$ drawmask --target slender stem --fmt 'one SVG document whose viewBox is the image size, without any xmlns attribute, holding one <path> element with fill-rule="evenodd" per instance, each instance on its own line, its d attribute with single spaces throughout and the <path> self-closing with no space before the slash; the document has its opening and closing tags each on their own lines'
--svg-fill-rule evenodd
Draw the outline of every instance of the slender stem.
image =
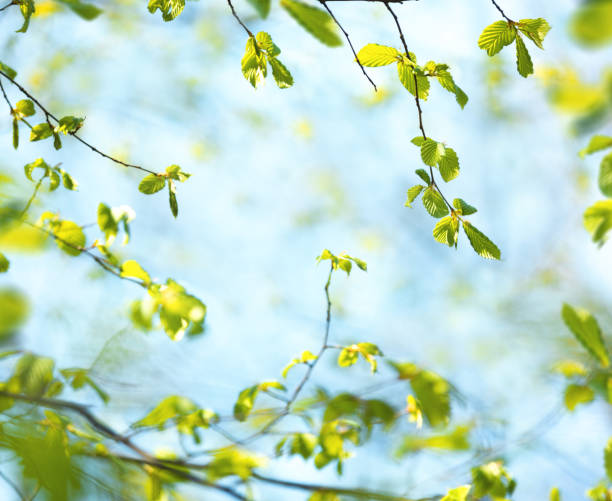
<svg viewBox="0 0 612 501">
<path fill-rule="evenodd" d="M 19 3 L 15 0 L 13 0 L 6 5 L 1 8 L 0 7 L 0 12 L 4 11 L 5 10 L 13 5 L 17 5 Z"/>
<path fill-rule="evenodd" d="M 1 80 L 0 78 L 0 88 L 2 92 L 4 98 L 9 107 L 9 112 L 12 116 L 13 114 L 13 107 L 7 95 Z"/>
<path fill-rule="evenodd" d="M 376 92 L 377 90 L 376 85 L 367 73 L 364 67 L 360 61 L 350 39 L 349 35 L 337 19 L 331 10 L 326 3 L 326 0 L 319 0 L 319 1 L 327 11 L 335 23 L 344 35 L 355 57 L 355 60 L 359 66 L 363 74 L 373 87 Z"/>
<path fill-rule="evenodd" d="M 227 0 L 229 6 L 233 15 L 243 29 L 245 30 L 249 37 L 254 37 L 254 35 L 253 34 L 243 22 L 237 14 L 231 0 Z"/>
<path fill-rule="evenodd" d="M 19 91 L 27 97 L 44 113 L 46 121 L 51 125 L 50 119 L 59 124 L 59 119 L 52 113 L 37 99 L 26 89 L 7 74 L 0 70 L 0 75 L 4 77 L 20 90 Z M 157 174 L 156 172 L 138 165 L 132 164 L 122 161 L 103 152 L 77 135 L 76 131 L 68 133 L 73 137 L 99 155 L 115 163 L 125 167 L 140 170 L 152 174 Z M 2 86 L 2 91 L 6 101 L 10 104 Z"/>
<path fill-rule="evenodd" d="M 36 184 L 33 192 L 31 196 L 26 205 L 22 211 L 19 216 L 19 219 L 22 219 L 27 213 L 31 205 L 35 199 L 43 180 L 47 177 L 46 174 L 40 178 Z"/>
<path fill-rule="evenodd" d="M 504 19 L 510 23 L 514 23 L 503 11 L 495 0 L 491 0 L 491 1 L 495 7 L 500 13 Z"/>
</svg>

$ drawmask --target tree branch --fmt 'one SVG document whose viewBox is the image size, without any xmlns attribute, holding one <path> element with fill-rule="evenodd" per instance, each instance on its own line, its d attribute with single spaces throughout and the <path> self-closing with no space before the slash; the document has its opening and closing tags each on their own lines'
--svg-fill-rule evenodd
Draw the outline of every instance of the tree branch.
<svg viewBox="0 0 612 501">
<path fill-rule="evenodd" d="M 75 131 L 68 134 L 99 155 L 115 163 L 125 167 L 140 170 L 152 174 L 157 174 L 156 172 L 138 165 L 127 163 L 109 155 L 103 152 L 99 149 L 86 141 L 82 138 Z M 0 75 L 4 77 L 8 80 L 15 86 L 39 108 L 43 113 L 47 122 L 50 123 L 50 119 L 59 124 L 59 119 L 44 106 L 28 91 L 21 85 L 4 72 L 0 70 Z M 1 88 L 6 101 L 10 103 L 4 92 L 4 88 Z"/>
<path fill-rule="evenodd" d="M 326 3 L 327 0 L 319 0 L 319 1 L 327 11 L 335 23 L 344 35 L 355 57 L 355 60 L 359 66 L 366 79 L 370 82 L 373 87 L 376 92 L 377 88 L 373 81 L 367 73 L 364 67 L 360 61 L 350 39 L 349 35 L 337 19 L 331 10 Z"/>
<path fill-rule="evenodd" d="M 495 0 L 491 0 L 491 1 L 495 7 L 500 13 L 504 19 L 510 23 L 514 23 L 504 12 L 500 7 Z"/>
<path fill-rule="evenodd" d="M 243 29 L 245 30 L 249 37 L 254 37 L 254 35 L 253 34 L 243 22 L 237 14 L 231 0 L 227 0 L 229 6 L 233 15 Z"/>
</svg>

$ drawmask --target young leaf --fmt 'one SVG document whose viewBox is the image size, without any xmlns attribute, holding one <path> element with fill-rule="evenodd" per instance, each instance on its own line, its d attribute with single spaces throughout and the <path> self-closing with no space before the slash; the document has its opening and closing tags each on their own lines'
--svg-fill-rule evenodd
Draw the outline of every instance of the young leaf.
<svg viewBox="0 0 612 501">
<path fill-rule="evenodd" d="M 169 186 L 169 203 L 172 213 L 175 218 L 178 216 L 178 205 L 176 195 L 176 187 L 174 181 L 171 179 L 168 180 Z"/>
<path fill-rule="evenodd" d="M 28 99 L 24 99 L 17 102 L 15 108 L 19 115 L 23 117 L 27 117 L 31 116 L 35 114 L 35 110 L 34 105 L 32 101 Z"/>
<path fill-rule="evenodd" d="M 96 19 L 103 11 L 103 10 L 92 4 L 88 3 L 81 2 L 80 0 L 57 0 L 65 5 L 76 14 L 83 19 L 89 21 Z"/>
<path fill-rule="evenodd" d="M 72 256 L 77 256 L 82 252 L 82 248 L 85 246 L 86 240 L 85 234 L 80 226 L 71 221 L 64 220 L 57 224 L 57 227 L 54 228 L 54 233 L 58 247 L 66 253 Z"/>
<path fill-rule="evenodd" d="M 501 256 L 501 253 L 498 247 L 485 235 L 467 221 L 463 220 L 463 228 L 475 252 L 481 256 L 488 259 L 494 259 L 499 260 Z"/>
<path fill-rule="evenodd" d="M 571 384 L 566 387 L 564 395 L 564 401 L 565 405 L 568 410 L 572 411 L 580 404 L 587 403 L 591 402 L 594 398 L 594 392 L 590 387 L 582 385 Z"/>
<path fill-rule="evenodd" d="M 14 149 L 18 149 L 19 141 L 19 130 L 18 119 L 14 118 L 12 122 L 12 133 L 13 145 Z"/>
<path fill-rule="evenodd" d="M 586 229 L 592 236 L 593 241 L 601 246 L 605 242 L 608 233 L 612 228 L 612 200 L 605 200 L 597 202 L 585 210 L 583 217 L 583 223 Z"/>
<path fill-rule="evenodd" d="M 263 82 L 267 73 L 267 66 L 265 54 L 262 51 L 258 46 L 255 38 L 249 37 L 246 44 L 245 53 L 241 61 L 242 72 L 246 80 L 255 88 L 261 83 Z"/>
<path fill-rule="evenodd" d="M 185 6 L 185 0 L 149 0 L 148 7 L 149 12 L 153 14 L 159 9 L 165 22 L 174 20 L 177 16 L 181 14 Z"/>
<path fill-rule="evenodd" d="M 270 0 L 248 0 L 249 3 L 254 7 L 258 14 L 261 18 L 265 18 L 268 16 L 270 9 L 270 4 L 271 4 Z"/>
<path fill-rule="evenodd" d="M 587 311 L 583 309 L 574 308 L 568 304 L 564 304 L 562 308 L 562 317 L 566 325 L 576 338 L 599 363 L 604 367 L 609 367 L 609 357 L 608 352 L 604 343 L 601 331 L 596 319 Z"/>
<path fill-rule="evenodd" d="M 541 17 L 536 19 L 524 19 L 519 21 L 518 29 L 526 36 L 537 46 L 541 49 L 543 49 L 543 43 L 544 39 L 551 28 L 547 21 Z"/>
<path fill-rule="evenodd" d="M 469 492 L 471 488 L 471 485 L 466 485 L 451 489 L 450 489 L 444 497 L 439 501 L 466 501 Z"/>
<path fill-rule="evenodd" d="M 370 67 L 374 67 L 385 66 L 397 62 L 400 57 L 400 53 L 395 48 L 377 44 L 369 44 L 365 46 L 358 52 L 357 57 L 359 61 L 363 66 Z"/>
<path fill-rule="evenodd" d="M 448 245 L 449 247 L 456 246 L 458 237 L 459 223 L 455 217 L 449 216 L 450 217 L 445 217 L 438 222 L 434 228 L 433 233 L 434 239 L 440 243 Z"/>
<path fill-rule="evenodd" d="M 446 147 L 444 153 L 440 159 L 438 165 L 441 175 L 444 181 L 448 182 L 456 178 L 459 174 L 459 160 L 457 155 L 455 151 L 451 148 Z"/>
<path fill-rule="evenodd" d="M 327 12 L 297 0 L 281 0 L 280 5 L 307 31 L 321 42 L 326 45 L 333 47 L 342 45 L 342 41 L 338 35 L 336 29 L 334 22 Z"/>
<path fill-rule="evenodd" d="M 449 210 L 444 201 L 444 200 L 438 191 L 431 187 L 428 187 L 425 191 L 422 197 L 422 202 L 425 208 L 430 215 L 436 218 L 440 218 L 445 216 L 449 214 Z"/>
<path fill-rule="evenodd" d="M 431 139 L 426 139 L 421 146 L 421 157 L 424 163 L 429 166 L 435 166 L 442 158 L 445 154 L 445 148 L 443 144 Z"/>
<path fill-rule="evenodd" d="M 141 181 L 138 188 L 141 193 L 148 194 L 152 194 L 157 192 L 163 189 L 166 183 L 166 178 L 155 174 L 147 174 Z"/>
<path fill-rule="evenodd" d="M 129 260 L 124 262 L 121 266 L 121 270 L 120 275 L 123 277 L 129 277 L 136 278 L 141 280 L 148 285 L 151 281 L 149 274 L 143 269 L 137 261 L 133 260 Z"/>
<path fill-rule="evenodd" d="M 418 98 L 425 100 L 428 98 L 430 86 L 429 79 L 426 77 L 415 72 L 413 67 L 405 57 L 397 63 L 398 76 L 403 86 L 415 97 L 417 93 L 417 85 L 418 87 Z M 416 77 L 416 85 L 415 82 L 415 75 Z"/>
<path fill-rule="evenodd" d="M 0 252 L 0 273 L 4 273 L 7 272 L 10 266 L 10 263 L 8 259 L 4 254 Z"/>
<path fill-rule="evenodd" d="M 421 370 L 410 380 L 411 386 L 427 420 L 432 427 L 436 427 L 445 425 L 449 422 L 451 413 L 450 400 L 450 386 L 447 381 L 437 374 L 426 370 Z"/>
<path fill-rule="evenodd" d="M 518 33 L 516 36 L 517 68 L 520 75 L 526 78 L 534 72 L 532 60 L 529 53 L 521 37 Z"/>
<path fill-rule="evenodd" d="M 456 84 L 450 72 L 446 69 L 438 69 L 436 68 L 435 72 L 437 80 L 443 88 L 450 92 L 454 94 L 457 102 L 463 110 L 468 101 L 468 97 L 462 89 L 458 86 Z"/>
<path fill-rule="evenodd" d="M 60 119 L 57 127 L 56 128 L 56 132 L 60 132 L 65 135 L 76 132 L 83 125 L 84 119 L 71 116 L 65 116 Z"/>
<path fill-rule="evenodd" d="M 17 76 L 17 72 L 12 68 L 4 63 L 0 61 L 0 71 L 5 74 L 8 78 L 13 79 Z"/>
<path fill-rule="evenodd" d="M 49 124 L 45 122 L 43 122 L 32 127 L 30 135 L 30 141 L 37 141 L 45 139 L 51 137 L 53 133 L 53 130 Z"/>
<path fill-rule="evenodd" d="M 578 153 L 582 159 L 587 155 L 612 147 L 612 137 L 608 136 L 600 135 L 594 135 L 591 139 L 588 145 Z"/>
<path fill-rule="evenodd" d="M 408 190 L 407 195 L 407 200 L 405 204 L 406 207 L 412 207 L 411 205 L 425 187 L 422 185 L 415 185 Z"/>
<path fill-rule="evenodd" d="M 418 169 L 414 172 L 428 185 L 432 184 L 431 183 L 431 180 L 429 174 L 423 169 Z"/>
<path fill-rule="evenodd" d="M 477 212 L 477 209 L 466 202 L 459 198 L 453 199 L 453 206 L 457 211 L 461 215 L 465 216 L 473 214 Z"/>
<path fill-rule="evenodd" d="M 279 88 L 288 88 L 292 86 L 294 82 L 292 75 L 289 71 L 277 58 L 273 57 L 268 57 L 268 61 L 271 67 L 273 77 L 276 83 Z"/>
<path fill-rule="evenodd" d="M 508 22 L 501 20 L 486 27 L 483 31 L 479 38 L 478 43 L 479 48 L 486 50 L 488 55 L 492 56 L 500 52 L 503 47 L 512 43 L 516 36 L 516 31 Z"/>
<path fill-rule="evenodd" d="M 612 153 L 610 153 L 604 157 L 601 162 L 598 180 L 599 187 L 602 193 L 606 196 L 612 198 Z"/>
<path fill-rule="evenodd" d="M 604 464 L 605 470 L 609 480 L 612 482 L 612 436 L 608 441 L 608 442 L 604 450 Z"/>
</svg>

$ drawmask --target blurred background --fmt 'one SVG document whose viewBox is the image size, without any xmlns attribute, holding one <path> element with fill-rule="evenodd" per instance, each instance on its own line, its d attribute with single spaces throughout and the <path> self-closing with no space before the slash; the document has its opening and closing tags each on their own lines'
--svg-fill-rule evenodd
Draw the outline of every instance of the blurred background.
<svg viewBox="0 0 612 501">
<path fill-rule="evenodd" d="M 240 62 L 247 39 L 223 2 L 188 2 L 182 15 L 170 24 L 147 12 L 145 1 L 120 0 L 98 4 L 105 12 L 93 22 L 81 20 L 56 3 L 40 1 L 27 35 L 13 32 L 22 24 L 17 9 L 0 13 L 2 61 L 19 71 L 18 79 L 56 114 L 87 117 L 81 135 L 104 151 L 156 171 L 176 162 L 193 177 L 178 187 L 180 216 L 173 221 L 164 193 L 146 197 L 136 190 L 141 176 L 107 161 L 68 138 L 58 153 L 46 142 L 25 144 L 13 152 L 9 117 L 0 122 L 0 192 L 3 198 L 28 198 L 32 188 L 23 175 L 22 166 L 41 156 L 50 164 L 59 163 L 79 181 L 78 193 L 44 193 L 31 215 L 50 209 L 82 224 L 95 223 L 98 203 L 131 206 L 136 212 L 131 241 L 118 254 L 137 260 L 160 281 L 172 276 L 209 306 L 205 335 L 175 344 L 160 330 L 146 334 L 134 328 L 127 315 L 129 301 L 141 298 L 142 289 L 103 273 L 91 260 L 70 258 L 26 228 L 0 234 L 0 249 L 11 256 L 11 272 L 0 276 L 0 328 L 4 344 L 53 357 L 60 366 L 92 367 L 113 400 L 95 411 L 121 430 L 168 394 L 182 394 L 221 413 L 229 413 L 240 389 L 265 379 L 279 378 L 282 367 L 302 350 L 319 348 L 324 325 L 326 267 L 315 260 L 323 248 L 354 255 L 368 262 L 368 273 L 337 274 L 332 285 L 332 341 L 339 343 L 374 341 L 391 359 L 413 361 L 439 373 L 454 383 L 463 397 L 454 404 L 454 423 L 475 422 L 473 446 L 498 451 L 518 481 L 515 500 L 545 499 L 552 484 L 560 487 L 567 499 L 578 499 L 604 475 L 600 451 L 611 433 L 610 407 L 596 402 L 569 413 L 562 408 L 564 382 L 550 370 L 557 360 L 582 353 L 559 317 L 562 301 L 591 308 L 607 334 L 612 331 L 611 246 L 597 248 L 582 227 L 582 211 L 600 197 L 596 183 L 598 158 L 580 159 L 577 154 L 594 131 L 611 134 L 609 112 L 612 95 L 606 82 L 612 47 L 591 39 L 573 23 L 581 4 L 574 0 L 552 2 L 506 1 L 502 7 L 512 19 L 545 17 L 552 26 L 543 51 L 530 48 L 537 76 L 526 80 L 517 75 L 512 48 L 491 59 L 476 44 L 482 28 L 500 18 L 490 1 L 425 0 L 396 6 L 410 48 L 420 59 L 449 64 L 455 80 L 471 98 L 463 112 L 450 94 L 435 85 L 423 107 L 427 134 L 452 146 L 461 158 L 461 176 L 441 189 L 447 197 L 461 197 L 480 210 L 470 219 L 502 249 L 502 262 L 488 262 L 475 254 L 462 233 L 457 251 L 436 243 L 430 235 L 435 222 L 419 204 L 405 209 L 406 190 L 418 181 L 419 151 L 410 142 L 418 127 L 413 98 L 401 87 L 393 67 L 368 70 L 382 91 L 375 95 L 346 45 L 332 50 L 311 37 L 274 3 L 269 19 L 261 21 L 247 1 L 234 4 L 252 31 L 270 32 L 295 80 L 294 87 L 280 91 L 269 78 L 266 86 L 255 91 L 241 75 Z M 318 472 L 298 457 L 274 465 L 288 477 L 390 488 L 417 498 L 468 482 L 475 452 L 391 454 L 399 445 L 382 435 L 345 464 L 344 481 L 331 468 Z M 358 48 L 370 42 L 400 47 L 393 21 L 382 5 L 340 1 L 330 5 Z M 353 390 L 390 380 L 386 366 L 373 376 L 361 365 L 339 371 L 331 354 L 315 373 L 313 383 Z M 399 385 L 384 391 L 401 405 L 407 390 Z M 574 118 L 600 106 L 599 119 L 577 123 Z M 287 492 L 269 490 L 264 499 L 287 499 Z M 204 499 L 202 492 L 185 490 L 190 499 Z M 298 381 L 301 369 L 293 369 L 288 384 Z M 169 442 L 145 443 L 151 449 L 173 443 Z M 22 98 L 8 87 L 12 101 Z"/>
</svg>

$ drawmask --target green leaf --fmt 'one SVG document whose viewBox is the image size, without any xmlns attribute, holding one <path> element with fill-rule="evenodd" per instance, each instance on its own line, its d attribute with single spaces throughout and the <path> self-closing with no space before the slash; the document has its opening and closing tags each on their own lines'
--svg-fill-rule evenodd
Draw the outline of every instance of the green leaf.
<svg viewBox="0 0 612 501">
<path fill-rule="evenodd" d="M 398 76 L 403 86 L 415 97 L 417 93 L 416 91 L 418 85 L 418 96 L 420 99 L 427 100 L 429 93 L 430 83 L 428 78 L 415 72 L 413 67 L 404 56 L 403 59 L 397 63 Z M 415 75 L 416 77 L 416 84 L 415 81 Z"/>
<path fill-rule="evenodd" d="M 274 44 L 271 36 L 266 32 L 261 31 L 257 33 L 256 38 L 256 42 L 258 47 L 266 52 L 270 56 L 274 57 L 278 56 L 281 52 L 280 48 Z"/>
<path fill-rule="evenodd" d="M 249 37 L 247 40 L 245 53 L 241 61 L 242 72 L 246 80 L 255 88 L 261 83 L 263 82 L 267 74 L 267 66 L 265 54 L 261 51 L 256 42 L 255 38 Z"/>
<path fill-rule="evenodd" d="M 300 454 L 305 460 L 311 457 L 318 442 L 318 440 L 316 436 L 310 433 L 295 433 L 289 445 L 289 454 L 291 455 Z"/>
<path fill-rule="evenodd" d="M 83 19 L 89 21 L 95 19 L 104 11 L 93 4 L 81 2 L 80 0 L 57 0 L 72 10 L 76 14 Z"/>
<path fill-rule="evenodd" d="M 53 133 L 52 127 L 48 123 L 44 122 L 32 127 L 30 135 L 30 141 L 37 141 L 45 139 L 51 137 Z"/>
<path fill-rule="evenodd" d="M 612 153 L 610 153 L 604 157 L 601 162 L 598 180 L 599 187 L 602 193 L 606 196 L 612 198 Z"/>
<path fill-rule="evenodd" d="M 424 163 L 429 166 L 436 166 L 440 161 L 445 154 L 445 148 L 444 144 L 431 139 L 426 139 L 421 146 L 421 157 Z"/>
<path fill-rule="evenodd" d="M 450 92 L 454 94 L 457 102 L 463 110 L 468 101 L 468 97 L 462 89 L 458 86 L 456 84 L 450 72 L 446 69 L 437 69 L 442 65 L 436 65 L 435 73 L 438 81 L 443 88 Z"/>
<path fill-rule="evenodd" d="M 516 36 L 516 31 L 508 22 L 501 20 L 486 27 L 481 34 L 478 41 L 479 48 L 486 50 L 488 55 L 492 56 L 500 52 L 503 47 L 511 44 L 514 40 Z"/>
<path fill-rule="evenodd" d="M 559 489 L 557 487 L 553 487 L 550 492 L 549 495 L 549 501 L 561 501 L 561 497 Z"/>
<path fill-rule="evenodd" d="M 72 191 L 76 191 L 78 187 L 78 183 L 70 174 L 65 171 L 60 169 L 60 170 L 62 177 L 62 181 L 65 189 L 71 190 Z"/>
<path fill-rule="evenodd" d="M 49 191 L 53 191 L 59 187 L 60 185 L 60 176 L 57 171 L 54 169 L 49 171 Z"/>
<path fill-rule="evenodd" d="M 8 259 L 4 254 L 0 252 L 0 273 L 4 273 L 8 271 L 10 266 L 10 263 Z"/>
<path fill-rule="evenodd" d="M 532 61 L 529 53 L 523 41 L 521 36 L 517 34 L 516 39 L 517 66 L 519 74 L 525 78 L 532 74 L 534 70 Z"/>
<path fill-rule="evenodd" d="M 451 489 L 450 489 L 444 497 L 439 501 L 466 501 L 469 492 L 471 488 L 471 485 L 466 485 Z"/>
<path fill-rule="evenodd" d="M 271 4 L 270 0 L 248 0 L 249 3 L 254 7 L 258 14 L 262 18 L 266 18 L 269 13 Z"/>
<path fill-rule="evenodd" d="M 169 186 L 169 203 L 172 213 L 175 218 L 178 216 L 178 204 L 176 196 L 176 187 L 173 180 L 169 178 L 168 182 Z"/>
<path fill-rule="evenodd" d="M 292 86 L 294 82 L 293 78 L 291 74 L 287 68 L 277 59 L 273 57 L 268 57 L 268 61 L 271 67 L 273 77 L 276 83 L 279 88 L 288 88 Z"/>
<path fill-rule="evenodd" d="M 603 135 L 594 135 L 587 146 L 579 152 L 580 157 L 584 158 L 587 155 L 612 147 L 612 137 Z"/>
<path fill-rule="evenodd" d="M 603 340 L 602 333 L 596 319 L 586 310 L 573 307 L 566 303 L 562 306 L 562 317 L 566 325 L 576 338 L 597 361 L 604 367 L 609 367 L 609 355 Z"/>
<path fill-rule="evenodd" d="M 564 401 L 565 405 L 568 410 L 572 411 L 580 404 L 587 403 L 591 402 L 594 398 L 594 391 L 590 387 L 581 385 L 571 384 L 566 387 L 564 397 Z"/>
<path fill-rule="evenodd" d="M 12 122 L 12 133 L 13 145 L 14 149 L 17 149 L 19 144 L 19 132 L 18 119 L 14 118 Z"/>
<path fill-rule="evenodd" d="M 456 246 L 458 237 L 459 223 L 455 217 L 449 216 L 450 217 L 445 217 L 438 222 L 434 228 L 433 235 L 435 240 L 450 247 Z"/>
<path fill-rule="evenodd" d="M 21 13 L 24 19 L 24 22 L 22 26 L 17 32 L 25 33 L 28 29 L 31 16 L 35 13 L 35 5 L 33 0 L 19 0 L 20 9 Z"/>
<path fill-rule="evenodd" d="M 459 214 L 465 216 L 473 214 L 477 212 L 477 209 L 469 204 L 463 200 L 459 198 L 455 198 L 453 201 L 453 206 Z"/>
<path fill-rule="evenodd" d="M 167 22 L 174 20 L 177 16 L 181 14 L 185 6 L 185 0 L 149 0 L 148 7 L 149 12 L 153 14 L 159 9 L 162 15 L 163 20 Z"/>
<path fill-rule="evenodd" d="M 55 149 L 57 150 L 61 149 L 62 145 L 60 137 L 55 131 L 53 134 L 54 140 L 53 144 Z"/>
<path fill-rule="evenodd" d="M 141 193 L 148 194 L 152 194 L 157 192 L 163 189 L 166 183 L 166 178 L 155 174 L 147 174 L 141 181 L 138 188 Z"/>
<path fill-rule="evenodd" d="M 442 197 L 438 191 L 431 187 L 428 187 L 424 192 L 422 198 L 422 202 L 425 208 L 430 215 L 436 218 L 440 218 L 445 216 L 449 214 L 449 211 Z"/>
<path fill-rule="evenodd" d="M 127 260 L 121 266 L 120 276 L 125 277 L 129 277 L 136 278 L 143 281 L 147 285 L 151 283 L 151 279 L 149 275 L 140 265 L 137 261 L 133 260 Z"/>
<path fill-rule="evenodd" d="M 308 350 L 305 350 L 300 356 L 299 358 L 293 358 L 285 367 L 282 372 L 282 378 L 286 378 L 290 369 L 296 365 L 301 364 L 307 364 L 317 358 L 317 356 L 313 354 Z"/>
<path fill-rule="evenodd" d="M 448 182 L 456 178 L 459 174 L 460 169 L 459 164 L 459 160 L 457 155 L 455 151 L 451 148 L 446 147 L 444 153 L 440 159 L 438 165 L 441 175 L 445 182 Z"/>
<path fill-rule="evenodd" d="M 57 224 L 57 225 L 54 229 L 54 235 L 57 237 L 56 242 L 59 248 L 71 256 L 77 256 L 82 252 L 82 248 L 85 246 L 86 238 L 82 228 L 74 222 L 65 220 Z"/>
<path fill-rule="evenodd" d="M 604 462 L 605 470 L 609 480 L 612 482 L 612 436 L 608 441 L 608 442 L 604 450 Z"/>
<path fill-rule="evenodd" d="M 470 223 L 464 220 L 463 223 L 463 228 L 475 252 L 481 256 L 488 259 L 494 259 L 499 260 L 501 256 L 501 253 L 498 247 L 485 235 Z"/>
<path fill-rule="evenodd" d="M 24 173 L 28 180 L 34 182 L 32 175 L 34 169 L 39 168 L 44 170 L 43 177 L 47 176 L 51 170 L 49 166 L 42 158 L 38 158 L 38 159 L 24 166 Z"/>
<path fill-rule="evenodd" d="M 575 39 L 582 44 L 588 47 L 599 47 L 609 43 L 612 39 L 612 3 L 605 1 L 591 1 L 581 3 L 574 14 L 570 24 L 570 30 Z"/>
<path fill-rule="evenodd" d="M 401 55 L 395 48 L 377 44 L 367 44 L 358 52 L 357 57 L 359 61 L 363 66 L 370 67 L 376 67 L 385 66 L 397 62 Z"/>
<path fill-rule="evenodd" d="M 427 420 L 432 427 L 442 426 L 448 424 L 450 417 L 451 410 L 450 405 L 450 386 L 447 381 L 437 374 L 426 370 L 420 370 L 411 380 L 411 386 Z"/>
<path fill-rule="evenodd" d="M 420 185 L 415 185 L 408 190 L 407 195 L 407 200 L 405 204 L 406 207 L 412 207 L 411 205 L 425 187 L 426 186 Z"/>
<path fill-rule="evenodd" d="M 519 21 L 517 28 L 537 46 L 541 49 L 543 49 L 543 43 L 544 39 L 551 28 L 547 21 L 541 17 L 536 19 L 524 19 Z"/>
<path fill-rule="evenodd" d="M 233 412 L 235 418 L 239 421 L 245 421 L 254 407 L 255 401 L 260 391 L 264 391 L 270 388 L 278 389 L 284 391 L 285 391 L 285 387 L 281 383 L 271 380 L 273 381 L 266 381 L 247 388 L 241 391 L 235 404 Z"/>
<path fill-rule="evenodd" d="M 297 0 L 281 0 L 280 5 L 307 31 L 321 42 L 326 45 L 333 47 L 342 45 L 342 39 L 338 36 L 335 24 L 333 20 L 326 11 L 320 9 Z"/>
<path fill-rule="evenodd" d="M 420 148 L 425 140 L 426 139 L 421 136 L 416 136 L 411 140 L 411 144 L 412 143 Z"/>
<path fill-rule="evenodd" d="M 612 227 L 612 200 L 604 200 L 595 203 L 592 207 L 587 208 L 583 216 L 583 223 L 586 229 L 592 236 L 593 241 L 601 245 L 606 242 L 607 235 Z"/>
<path fill-rule="evenodd" d="M 429 174 L 423 169 L 418 169 L 414 172 L 428 185 L 432 184 L 431 183 L 431 180 Z"/>
<path fill-rule="evenodd" d="M 5 74 L 8 78 L 13 79 L 17 76 L 17 72 L 12 68 L 4 63 L 0 61 L 0 71 Z"/>
<path fill-rule="evenodd" d="M 15 110 L 21 115 L 19 116 L 27 117 L 31 116 L 35 114 L 35 110 L 34 105 L 32 101 L 28 99 L 24 99 L 17 102 L 15 108 Z"/>
<path fill-rule="evenodd" d="M 56 128 L 56 132 L 60 132 L 66 135 L 70 133 L 75 133 L 82 125 L 85 119 L 72 116 L 65 116 L 60 119 L 57 127 Z"/>
</svg>

